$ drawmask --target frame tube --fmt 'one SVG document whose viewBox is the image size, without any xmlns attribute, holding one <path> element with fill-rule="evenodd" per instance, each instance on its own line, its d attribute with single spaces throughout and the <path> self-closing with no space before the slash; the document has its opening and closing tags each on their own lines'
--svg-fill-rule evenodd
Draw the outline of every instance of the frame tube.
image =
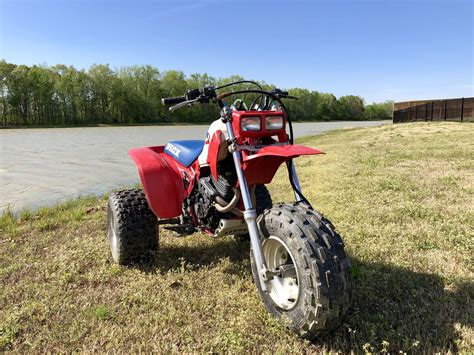
<svg viewBox="0 0 474 355">
<path fill-rule="evenodd" d="M 297 176 L 293 160 L 291 160 L 287 163 L 290 169 L 291 173 L 291 177 L 297 190 L 300 191 L 301 191 L 301 189 L 298 177 Z M 294 191 L 295 199 L 296 202 L 302 201 L 302 198 L 298 192 L 297 194 L 297 191 Z"/>
</svg>

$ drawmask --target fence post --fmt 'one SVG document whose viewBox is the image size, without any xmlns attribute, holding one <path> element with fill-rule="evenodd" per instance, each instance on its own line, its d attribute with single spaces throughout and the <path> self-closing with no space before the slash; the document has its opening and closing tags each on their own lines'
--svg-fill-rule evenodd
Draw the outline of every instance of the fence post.
<svg viewBox="0 0 474 355">
<path fill-rule="evenodd" d="M 461 100 L 461 122 L 463 122 L 464 105 L 464 96 Z"/>
<path fill-rule="evenodd" d="M 447 118 L 447 109 L 448 101 L 446 98 L 445 103 L 445 114 L 444 119 L 446 122 Z"/>
</svg>

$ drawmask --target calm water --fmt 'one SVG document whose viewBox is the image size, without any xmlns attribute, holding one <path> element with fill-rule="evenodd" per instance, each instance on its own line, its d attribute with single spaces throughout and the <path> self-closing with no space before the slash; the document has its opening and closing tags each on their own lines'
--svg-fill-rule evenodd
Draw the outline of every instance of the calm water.
<svg viewBox="0 0 474 355">
<path fill-rule="evenodd" d="M 168 140 L 204 138 L 208 127 L 204 126 L 107 127 L 38 129 L 16 129 L 0 130 L 0 213 L 9 206 L 15 211 L 25 208 L 34 208 L 55 203 L 82 195 L 100 194 L 118 187 L 139 182 L 139 178 L 133 162 L 127 155 L 129 148 L 165 144 Z M 295 136 L 313 135 L 332 129 L 381 125 L 388 121 L 372 121 L 370 122 L 338 122 L 300 123 L 294 124 Z"/>
</svg>

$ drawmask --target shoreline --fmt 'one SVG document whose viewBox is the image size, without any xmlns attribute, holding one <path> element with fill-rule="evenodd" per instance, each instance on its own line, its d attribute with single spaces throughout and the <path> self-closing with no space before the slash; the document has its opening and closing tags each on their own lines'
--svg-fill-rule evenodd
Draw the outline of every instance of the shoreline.
<svg viewBox="0 0 474 355">
<path fill-rule="evenodd" d="M 137 181 L 136 168 L 128 159 L 126 147 L 155 145 L 171 137 L 171 131 L 177 131 L 179 139 L 187 139 L 204 133 L 207 126 L 164 126 L 132 127 L 120 129 L 115 128 L 99 130 L 84 128 L 80 130 L 65 129 L 61 130 L 11 130 L 0 131 L 0 137 L 29 135 L 28 143 L 21 143 L 21 148 L 13 142 L 11 153 L 6 156 L 0 169 L 4 181 L 13 181 L 8 184 L 0 184 L 0 193 L 4 197 L 0 207 L 0 215 L 9 208 L 15 216 L 25 209 L 33 211 L 44 206 L 51 206 L 67 200 L 89 195 L 98 196 L 123 186 L 134 185 Z M 329 131 L 348 130 L 348 128 L 360 128 L 375 124 L 371 121 L 361 125 L 356 121 L 341 121 L 339 122 L 314 123 L 308 122 L 294 124 L 294 131 L 297 142 L 302 142 Z M 139 138 L 119 144 L 104 145 L 102 139 L 111 142 L 106 138 L 111 135 L 116 139 L 131 131 L 142 130 L 144 135 L 131 134 Z M 42 146 L 42 162 L 29 168 L 29 163 L 36 164 L 29 156 L 29 151 L 35 150 Z M 31 182 L 24 177 L 28 175 L 40 175 L 42 183 L 31 187 Z M 90 140 L 90 135 L 95 136 L 89 149 L 81 140 L 85 131 Z M 50 171 L 60 168 L 58 177 L 48 180 Z M 68 181 L 78 181 L 77 186 L 71 188 Z M 13 169 L 8 169 L 13 165 L 24 174 L 20 175 Z M 383 126 L 391 123 L 378 121 L 375 125 Z M 12 140 L 5 139 L 5 147 L 11 146 L 7 143 Z M 51 181 L 55 181 L 53 189 L 49 187 Z M 59 151 L 55 151 L 58 146 L 63 148 Z M 78 170 L 74 169 L 75 165 L 82 168 Z M 157 136 L 158 131 L 163 133 Z"/>
<path fill-rule="evenodd" d="M 17 129 L 39 129 L 46 128 L 44 129 L 59 128 L 98 128 L 121 127 L 133 127 L 156 126 L 179 126 L 202 125 L 206 125 L 209 123 L 197 122 L 198 123 L 190 122 L 157 122 L 155 123 L 135 123 L 113 124 L 88 124 L 80 125 L 82 124 L 74 125 L 62 125 L 30 126 L 0 126 L 0 130 Z"/>
<path fill-rule="evenodd" d="M 209 125 L 211 121 L 209 122 L 161 122 L 139 123 L 108 124 L 88 124 L 68 125 L 24 126 L 0 126 L 0 130 L 25 129 L 35 129 L 78 128 L 104 128 L 127 127 L 144 127 L 151 126 L 149 127 L 160 126 L 178 126 Z M 301 121 L 292 121 L 292 123 L 319 123 L 342 122 L 374 122 L 381 121 L 392 122 L 389 120 L 377 119 L 379 120 L 323 120 Z"/>
</svg>

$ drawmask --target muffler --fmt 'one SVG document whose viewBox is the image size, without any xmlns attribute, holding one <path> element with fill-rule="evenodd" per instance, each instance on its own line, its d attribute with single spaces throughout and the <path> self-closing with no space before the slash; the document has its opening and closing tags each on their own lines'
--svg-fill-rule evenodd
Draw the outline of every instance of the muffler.
<svg viewBox="0 0 474 355">
<path fill-rule="evenodd" d="M 221 219 L 217 228 L 214 235 L 216 237 L 221 237 L 227 235 L 233 235 L 244 234 L 248 233 L 246 220 L 238 219 Z"/>
</svg>

